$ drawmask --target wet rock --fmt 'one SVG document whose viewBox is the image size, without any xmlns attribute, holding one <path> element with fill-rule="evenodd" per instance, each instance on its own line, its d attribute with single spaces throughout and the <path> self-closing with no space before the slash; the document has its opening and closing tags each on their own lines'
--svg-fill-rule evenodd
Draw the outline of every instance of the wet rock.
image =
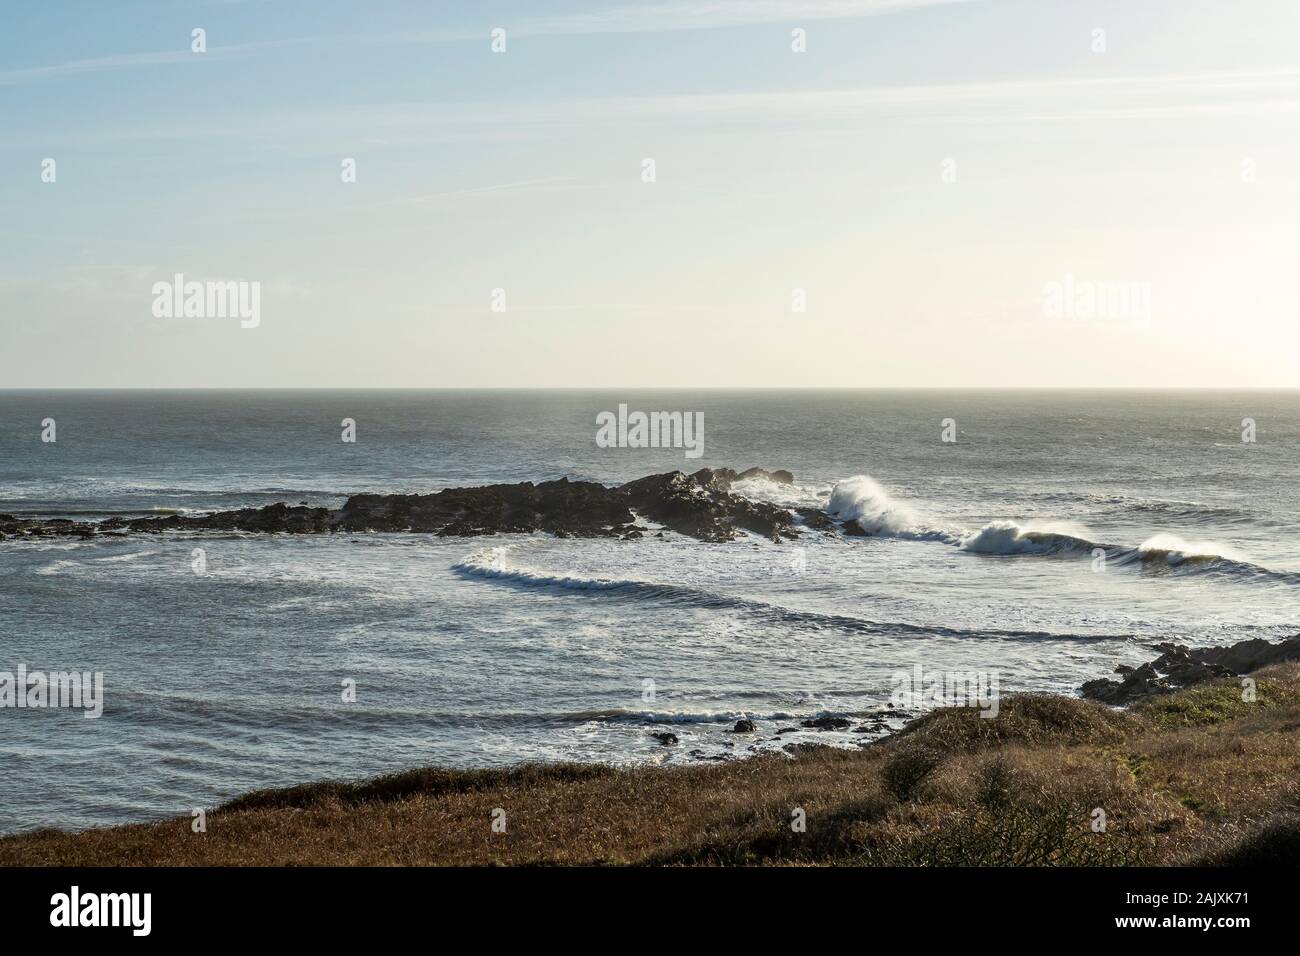
<svg viewBox="0 0 1300 956">
<path fill-rule="evenodd" d="M 670 732 L 653 732 L 650 736 L 657 740 L 661 744 L 667 746 L 675 745 L 679 742 L 679 738 L 674 734 Z"/>
<path fill-rule="evenodd" d="M 93 536 L 107 532 L 160 533 L 171 531 L 206 531 L 302 534 L 388 532 L 412 532 L 464 537 L 544 531 L 560 537 L 615 537 L 635 541 L 650 530 L 635 521 L 633 510 L 672 530 L 705 541 L 730 541 L 745 530 L 778 542 L 799 536 L 790 510 L 729 492 L 738 475 L 730 469 L 703 469 L 693 475 L 676 472 L 648 476 L 617 487 L 567 479 L 446 489 L 432 494 L 355 494 L 339 510 L 279 503 L 263 507 L 201 514 L 111 518 L 101 522 L 77 522 L 66 518 L 26 519 L 0 513 L 0 536 L 17 537 Z M 790 473 L 750 469 L 740 475 L 769 477 L 775 481 L 794 480 Z"/>
<path fill-rule="evenodd" d="M 841 730 L 849 728 L 852 722 L 847 718 L 831 716 L 825 716 L 817 718 L 805 720 L 801 722 L 802 726 L 806 728 L 814 728 L 820 730 Z"/>
<path fill-rule="evenodd" d="M 822 510 L 815 508 L 800 507 L 795 510 L 804 523 L 809 529 L 826 533 L 833 534 L 837 525 L 833 519 Z"/>
<path fill-rule="evenodd" d="M 732 730 L 733 733 L 750 733 L 754 732 L 756 728 L 754 722 L 748 719 L 737 720 Z"/>
<path fill-rule="evenodd" d="M 738 529 L 748 530 L 775 541 L 797 537 L 799 533 L 793 526 L 793 516 L 789 510 L 763 502 L 754 501 L 729 492 L 730 480 L 715 471 L 704 469 L 692 475 L 676 472 L 648 476 L 625 484 L 616 490 L 637 513 L 672 530 L 704 541 L 721 542 L 735 540 Z"/>
</svg>

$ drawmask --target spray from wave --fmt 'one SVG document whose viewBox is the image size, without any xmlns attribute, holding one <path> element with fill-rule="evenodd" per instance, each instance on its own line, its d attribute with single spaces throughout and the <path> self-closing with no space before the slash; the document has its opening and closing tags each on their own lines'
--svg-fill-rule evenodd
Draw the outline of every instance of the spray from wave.
<svg viewBox="0 0 1300 956">
<path fill-rule="evenodd" d="M 844 522 L 855 521 L 870 535 L 943 542 L 974 554 L 1005 556 L 1032 555 L 1074 555 L 1095 557 L 1100 553 L 1115 566 L 1138 564 L 1148 567 L 1195 568 L 1227 573 L 1246 573 L 1293 580 L 1297 575 L 1259 566 L 1235 549 L 1214 541 L 1188 540 L 1171 533 L 1156 533 L 1136 547 L 1099 543 L 1090 538 L 1087 529 L 1068 521 L 1052 521 L 1023 524 L 1010 520 L 995 520 L 976 531 L 946 530 L 926 526 L 913 508 L 893 498 L 876 480 L 863 474 L 836 483 L 824 511 Z"/>
<path fill-rule="evenodd" d="M 903 535 L 918 530 L 919 518 L 912 508 L 892 498 L 878 482 L 866 475 L 858 475 L 837 483 L 832 490 L 830 498 L 825 510 L 844 521 L 855 521 L 870 534 Z"/>
</svg>

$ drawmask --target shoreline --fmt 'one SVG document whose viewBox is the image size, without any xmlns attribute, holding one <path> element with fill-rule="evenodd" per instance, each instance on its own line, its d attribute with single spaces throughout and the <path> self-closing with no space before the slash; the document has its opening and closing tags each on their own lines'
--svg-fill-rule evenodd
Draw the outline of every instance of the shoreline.
<svg viewBox="0 0 1300 956">
<path fill-rule="evenodd" d="M 853 749 L 801 743 L 786 752 L 706 764 L 621 768 L 600 764 L 523 764 L 504 769 L 421 768 L 354 782 L 328 780 L 246 793 L 204 812 L 201 833 L 194 816 L 68 832 L 48 828 L 0 837 L 0 866 L 559 865 L 1220 865 L 1300 862 L 1300 663 L 1290 659 L 1250 671 L 1251 696 L 1239 677 L 1208 673 L 1181 687 L 1154 690 L 1124 709 L 1063 695 L 1021 694 L 1004 697 L 997 717 L 985 718 L 972 708 L 939 708 L 911 720 L 896 732 Z"/>
</svg>

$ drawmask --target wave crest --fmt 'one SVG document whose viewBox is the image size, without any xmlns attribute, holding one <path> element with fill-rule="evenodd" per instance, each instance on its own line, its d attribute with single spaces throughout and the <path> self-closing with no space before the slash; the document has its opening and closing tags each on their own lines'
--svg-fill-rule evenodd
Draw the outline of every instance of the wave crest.
<svg viewBox="0 0 1300 956">
<path fill-rule="evenodd" d="M 854 520 L 871 534 L 905 535 L 919 530 L 920 521 L 916 513 L 911 507 L 896 500 L 874 479 L 866 475 L 857 475 L 835 484 L 825 511 L 845 521 Z"/>
<path fill-rule="evenodd" d="M 981 529 L 962 538 L 960 546 L 963 550 L 983 554 L 1004 555 L 1057 553 L 1066 551 L 1091 550 L 1099 546 L 1076 534 L 1050 528 L 1036 529 L 1024 527 L 1013 521 L 1001 520 L 989 523 Z"/>
</svg>

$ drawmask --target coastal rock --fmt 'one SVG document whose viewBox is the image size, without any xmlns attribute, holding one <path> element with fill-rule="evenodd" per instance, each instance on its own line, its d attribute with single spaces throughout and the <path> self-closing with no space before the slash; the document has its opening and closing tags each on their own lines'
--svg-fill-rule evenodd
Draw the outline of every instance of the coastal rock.
<svg viewBox="0 0 1300 956">
<path fill-rule="evenodd" d="M 465 537 L 506 533 L 548 532 L 561 537 L 614 537 L 635 541 L 650 530 L 636 522 L 636 512 L 676 532 L 705 541 L 733 541 L 742 529 L 778 541 L 798 536 L 790 510 L 729 492 L 737 473 L 730 469 L 703 469 L 692 476 L 679 471 L 645 477 L 618 487 L 564 478 L 535 484 L 531 482 L 448 489 L 430 494 L 355 494 L 336 510 L 278 503 L 263 507 L 192 515 L 116 517 L 100 522 L 77 522 L 66 518 L 28 519 L 0 513 L 0 537 L 9 538 L 71 536 L 87 538 L 106 533 L 158 533 L 170 531 L 207 531 L 303 534 L 385 532 L 410 532 Z M 783 480 L 789 473 L 751 469 L 740 474 Z"/>
<path fill-rule="evenodd" d="M 846 729 L 851 726 L 852 721 L 846 718 L 833 716 L 824 716 L 818 718 L 805 720 L 801 722 L 802 726 L 806 728 L 814 728 L 820 730 L 841 730 Z"/>
<path fill-rule="evenodd" d="M 734 733 L 750 733 L 754 732 L 756 728 L 754 722 L 748 719 L 739 719 L 735 724 L 732 731 Z"/>
<path fill-rule="evenodd" d="M 1165 693 L 1216 678 L 1238 676 L 1271 664 L 1300 659 L 1300 635 L 1277 644 L 1258 639 L 1243 641 L 1227 647 L 1192 649 L 1180 644 L 1162 643 L 1155 646 L 1163 653 L 1154 660 L 1135 668 L 1120 665 L 1116 670 L 1123 680 L 1103 678 L 1086 682 L 1080 689 L 1081 696 L 1114 706 L 1123 706 L 1153 695 Z"/>
<path fill-rule="evenodd" d="M 500 533 L 544 531 L 564 533 L 575 536 L 599 536 L 617 533 L 617 527 L 634 525 L 635 520 L 626 503 L 601 484 L 583 481 L 571 482 L 566 477 L 555 481 L 447 489 L 429 495 L 387 495 L 361 494 L 350 497 L 336 516 L 337 527 L 350 531 L 408 531 L 436 533 L 443 536 L 469 536 Z"/>
<path fill-rule="evenodd" d="M 647 476 L 619 487 L 618 491 L 637 513 L 682 534 L 705 541 L 722 542 L 734 540 L 738 529 L 748 530 L 778 542 L 785 538 L 796 538 L 799 533 L 793 526 L 793 516 L 788 509 L 762 502 L 753 501 L 725 490 L 730 484 L 730 478 L 715 471 L 705 469 L 692 475 L 676 472 Z"/>
<path fill-rule="evenodd" d="M 650 735 L 660 743 L 666 746 L 676 745 L 679 741 L 678 736 L 670 732 L 657 732 Z"/>
<path fill-rule="evenodd" d="M 803 520 L 805 526 L 811 530 L 833 535 L 837 524 L 829 515 L 817 508 L 805 507 L 795 509 L 796 514 Z"/>
<path fill-rule="evenodd" d="M 1269 665 L 1289 661 L 1300 660 L 1300 634 L 1276 644 L 1257 638 L 1239 642 L 1228 647 L 1196 649 L 1190 652 L 1194 659 L 1208 665 L 1219 665 L 1239 675 L 1245 674 Z"/>
</svg>

